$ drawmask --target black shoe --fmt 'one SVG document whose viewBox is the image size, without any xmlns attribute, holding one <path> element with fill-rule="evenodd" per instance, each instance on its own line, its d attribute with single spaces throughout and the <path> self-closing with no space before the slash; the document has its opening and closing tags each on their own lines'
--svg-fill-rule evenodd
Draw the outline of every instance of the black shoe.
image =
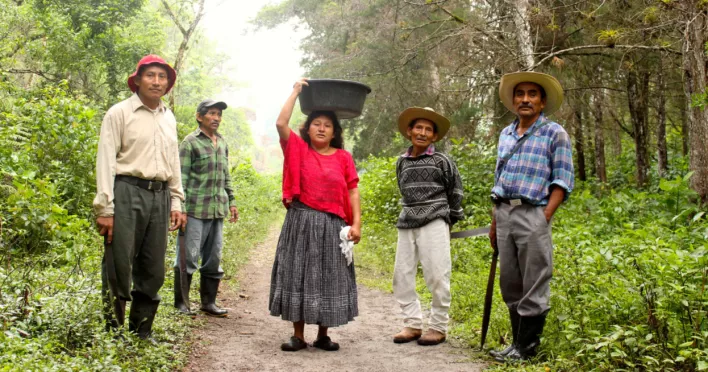
<svg viewBox="0 0 708 372">
<path fill-rule="evenodd" d="M 182 294 L 183 294 L 181 283 L 181 272 L 179 268 L 174 268 L 174 307 L 178 309 L 179 312 L 185 315 L 193 315 L 189 307 L 189 289 L 191 286 L 192 278 L 192 274 L 187 274 L 186 293 L 187 297 L 183 298 Z"/>
<path fill-rule="evenodd" d="M 220 317 L 224 317 L 228 314 L 227 310 L 217 307 L 215 303 L 219 285 L 221 279 L 217 279 L 201 276 L 200 281 L 200 286 L 201 306 L 200 310 L 204 312 L 208 315 Z"/>
<path fill-rule="evenodd" d="M 289 351 L 292 352 L 301 350 L 307 348 L 307 343 L 299 338 L 298 337 L 292 336 L 289 341 L 289 342 L 281 344 L 281 350 L 285 351 Z"/>
<path fill-rule="evenodd" d="M 147 340 L 149 339 L 152 333 L 152 326 L 156 315 L 160 300 L 154 300 L 143 294 L 134 292 L 131 304 L 129 320 L 129 331 L 137 334 L 140 339 Z"/>
<path fill-rule="evenodd" d="M 320 349 L 328 351 L 335 351 L 339 350 L 340 347 L 338 343 L 332 342 L 330 337 L 329 336 L 326 336 L 319 338 L 314 342 L 313 341 L 313 346 Z"/>
</svg>

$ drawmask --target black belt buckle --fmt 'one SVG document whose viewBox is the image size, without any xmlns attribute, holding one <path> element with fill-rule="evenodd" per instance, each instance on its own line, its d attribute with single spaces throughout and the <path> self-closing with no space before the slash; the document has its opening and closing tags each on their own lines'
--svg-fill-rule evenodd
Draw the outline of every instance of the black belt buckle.
<svg viewBox="0 0 708 372">
<path fill-rule="evenodd" d="M 147 190 L 155 191 L 157 192 L 162 191 L 164 183 L 161 181 L 155 181 L 149 180 L 147 186 Z"/>
</svg>

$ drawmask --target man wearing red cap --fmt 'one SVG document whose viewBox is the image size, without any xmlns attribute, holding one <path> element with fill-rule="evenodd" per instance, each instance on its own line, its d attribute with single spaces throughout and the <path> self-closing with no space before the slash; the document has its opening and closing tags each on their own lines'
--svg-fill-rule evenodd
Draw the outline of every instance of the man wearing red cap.
<svg viewBox="0 0 708 372">
<path fill-rule="evenodd" d="M 104 299 L 109 299 L 106 295 L 109 281 L 115 282 L 115 295 L 124 309 L 125 301 L 132 300 L 128 328 L 144 339 L 149 337 L 160 300 L 158 292 L 163 284 L 165 275 L 164 264 L 168 232 L 182 227 L 181 206 L 184 196 L 181 180 L 175 116 L 160 99 L 175 85 L 176 73 L 162 58 L 150 54 L 140 60 L 135 71 L 128 79 L 128 85 L 134 94 L 129 98 L 111 107 L 104 117 L 101 128 L 96 165 L 97 193 L 93 203 L 99 231 L 111 246 L 111 258 L 105 253 L 102 265 Z M 120 325 L 107 313 L 107 326 L 116 328 Z"/>
</svg>

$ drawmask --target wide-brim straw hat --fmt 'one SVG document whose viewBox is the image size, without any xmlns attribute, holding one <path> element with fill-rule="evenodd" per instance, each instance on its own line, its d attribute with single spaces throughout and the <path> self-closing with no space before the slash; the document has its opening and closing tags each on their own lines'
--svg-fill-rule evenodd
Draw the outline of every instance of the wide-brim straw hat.
<svg viewBox="0 0 708 372">
<path fill-rule="evenodd" d="M 543 111 L 545 115 L 550 115 L 559 109 L 563 101 L 564 96 L 562 87 L 559 81 L 554 77 L 547 74 L 535 72 L 517 72 L 503 75 L 499 87 L 499 95 L 500 99 L 506 108 L 516 114 L 516 110 L 513 104 L 514 88 L 521 83 L 528 82 L 537 84 L 545 89 L 546 97 L 546 103 Z"/>
<path fill-rule="evenodd" d="M 407 131 L 411 122 L 417 119 L 425 119 L 434 123 L 437 128 L 437 137 L 436 141 L 438 141 L 444 137 L 450 128 L 450 121 L 442 115 L 435 112 L 432 108 L 428 107 L 423 108 L 419 107 L 410 107 L 405 110 L 399 115 L 398 122 L 398 127 L 399 131 L 404 137 L 409 138 Z"/>
</svg>

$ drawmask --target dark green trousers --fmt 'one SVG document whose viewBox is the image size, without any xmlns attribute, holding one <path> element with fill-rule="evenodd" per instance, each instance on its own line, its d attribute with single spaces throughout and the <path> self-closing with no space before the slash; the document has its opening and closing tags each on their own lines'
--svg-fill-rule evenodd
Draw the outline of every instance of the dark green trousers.
<svg viewBox="0 0 708 372">
<path fill-rule="evenodd" d="M 165 258 L 169 223 L 170 203 L 170 194 L 169 189 L 157 192 L 146 190 L 124 182 L 116 180 L 114 188 L 115 199 L 113 240 L 112 244 L 117 283 L 117 295 L 124 300 L 131 300 L 133 295 L 138 294 L 156 301 L 160 300 L 158 293 L 164 282 L 165 274 Z M 104 294 L 108 289 L 108 278 L 105 255 L 102 262 L 102 280 Z"/>
</svg>

